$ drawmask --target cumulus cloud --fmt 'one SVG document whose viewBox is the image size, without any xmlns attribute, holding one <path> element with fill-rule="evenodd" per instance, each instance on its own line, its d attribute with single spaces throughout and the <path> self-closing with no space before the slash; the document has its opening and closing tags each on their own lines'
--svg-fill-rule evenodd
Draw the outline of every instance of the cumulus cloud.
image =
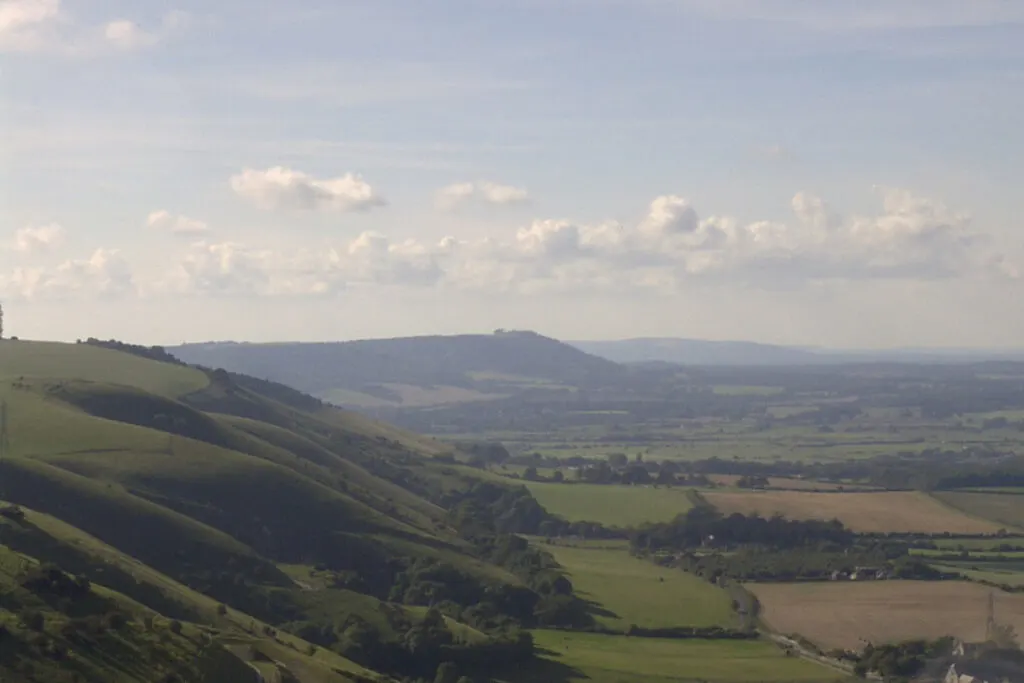
<svg viewBox="0 0 1024 683">
<path fill-rule="evenodd" d="M 114 47 L 121 50 L 130 50 L 153 46 L 159 42 L 159 35 L 146 31 L 133 21 L 121 19 L 109 22 L 104 29 L 104 38 Z"/>
<path fill-rule="evenodd" d="M 634 291 L 675 291 L 695 283 L 745 283 L 758 287 L 794 287 L 823 281 L 917 281 L 977 277 L 1018 278 L 1019 265 L 995 248 L 994 242 L 974 227 L 970 216 L 901 189 L 879 189 L 880 209 L 872 215 L 842 216 L 814 195 L 799 193 L 793 197 L 791 220 L 742 222 L 725 214 L 702 217 L 693 204 L 677 194 L 656 197 L 632 225 L 615 222 L 585 224 L 563 219 L 537 219 L 502 238 L 462 239 L 450 236 L 437 240 L 395 240 L 376 232 L 365 232 L 348 241 L 321 248 L 271 249 L 231 242 L 202 241 L 189 244 L 168 272 L 141 283 L 144 291 L 207 296 L 327 296 L 368 287 L 426 287 L 528 293 L 545 292 L 620 293 Z M 137 287 L 131 270 L 115 251 L 97 250 L 88 260 L 68 261 L 54 269 L 19 269 L 0 281 L 5 292 L 27 297 L 126 294 Z M 165 212 L 154 212 L 151 223 L 170 229 L 182 218 Z"/>
<path fill-rule="evenodd" d="M 350 211 L 364 211 L 387 204 L 361 176 L 350 173 L 331 179 L 317 179 L 305 173 L 279 166 L 263 170 L 246 169 L 231 178 L 231 186 L 235 193 L 251 201 L 262 209 L 286 209 Z"/>
<path fill-rule="evenodd" d="M 19 229 L 15 234 L 13 247 L 16 251 L 24 253 L 33 253 L 53 250 L 63 245 L 65 238 L 65 230 L 58 224 L 52 223 L 44 226 L 29 226 Z"/>
<path fill-rule="evenodd" d="M 195 235 L 209 232 L 209 227 L 205 222 L 187 217 L 183 215 L 175 215 L 165 210 L 151 212 L 147 219 L 148 227 L 158 230 L 180 235 Z"/>
<path fill-rule="evenodd" d="M 199 242 L 192 244 L 173 270 L 156 289 L 181 294 L 280 296 L 317 296 L 334 294 L 352 287 L 373 286 L 429 286 L 438 283 L 445 274 L 439 262 L 447 254 L 444 243 L 430 246 L 414 241 L 393 242 L 380 233 L 364 232 L 347 243 L 323 250 L 296 249 L 290 252 L 255 248 L 232 242 L 213 243 Z"/>
<path fill-rule="evenodd" d="M 163 16 L 158 26 L 151 29 L 146 29 L 133 20 L 123 18 L 110 21 L 103 27 L 103 38 L 109 45 L 118 50 L 129 51 L 153 47 L 169 38 L 177 32 L 186 27 L 189 22 L 189 14 L 179 11 L 170 11 Z"/>
<path fill-rule="evenodd" d="M 377 232 L 365 232 L 346 244 L 320 251 L 296 250 L 290 253 L 253 249 L 234 244 L 195 244 L 177 270 L 179 292 L 272 295 L 322 295 L 365 286 L 446 287 L 516 292 L 671 290 L 699 281 L 747 282 L 764 286 L 793 285 L 832 280 L 946 279 L 984 274 L 1014 278 L 1018 270 L 973 229 L 970 218 L 936 202 L 901 190 L 881 189 L 881 210 L 877 215 L 840 217 L 820 198 L 801 192 L 792 198 L 793 219 L 789 221 L 757 221 L 745 224 L 725 215 L 702 218 L 690 201 L 674 194 L 654 198 L 643 217 L 631 226 L 613 222 L 585 225 L 562 219 L 535 220 L 504 239 L 466 240 L 448 236 L 436 242 L 413 240 L 396 242 Z"/>
<path fill-rule="evenodd" d="M 0 0 L 0 50 L 19 51 L 35 50 L 45 44 L 54 25 L 61 13 L 60 0 Z"/>
<path fill-rule="evenodd" d="M 157 25 L 147 28 L 130 19 L 118 18 L 96 26 L 81 24 L 65 11 L 60 0 L 0 0 L 0 51 L 21 52 L 55 52 L 76 56 L 88 56 L 113 50 L 130 51 L 154 46 L 170 37 L 188 24 L 188 14 L 176 10 L 165 14 Z"/>
<path fill-rule="evenodd" d="M 0 288 L 7 296 L 29 300 L 42 299 L 66 299 L 119 297 L 137 292 L 134 275 L 130 266 L 117 250 L 98 248 L 88 258 L 67 260 L 53 269 L 35 268 L 17 268 L 9 275 L 0 277 Z"/>
<path fill-rule="evenodd" d="M 465 277 L 479 284 L 482 273 L 488 273 L 501 288 L 518 281 L 524 288 L 537 288 L 541 282 L 562 290 L 574 281 L 583 289 L 617 282 L 619 287 L 679 287 L 691 280 L 714 278 L 731 281 L 755 281 L 763 284 L 798 283 L 834 280 L 931 279 L 961 277 L 984 273 L 1010 277 L 1017 271 L 974 230 L 969 216 L 951 211 L 941 203 L 901 190 L 882 188 L 882 210 L 878 215 L 841 218 L 823 200 L 808 193 L 797 193 L 791 201 L 794 219 L 786 222 L 757 221 L 744 225 L 730 216 L 701 217 L 689 201 L 673 194 L 653 199 L 645 216 L 633 226 L 617 224 L 579 225 L 563 220 L 541 220 L 519 230 L 512 241 L 457 244 L 463 262 L 449 265 L 444 281 Z"/>
<path fill-rule="evenodd" d="M 437 192 L 435 204 L 441 210 L 453 210 L 473 201 L 478 201 L 486 204 L 500 206 L 507 206 L 527 203 L 529 199 L 529 192 L 524 188 L 501 184 L 489 181 L 480 181 L 476 182 L 462 182 L 453 184 L 443 188 Z"/>
</svg>

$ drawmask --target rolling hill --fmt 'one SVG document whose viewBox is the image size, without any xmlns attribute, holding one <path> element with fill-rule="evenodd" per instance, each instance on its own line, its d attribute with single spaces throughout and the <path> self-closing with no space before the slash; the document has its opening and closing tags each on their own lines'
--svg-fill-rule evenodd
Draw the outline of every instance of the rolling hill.
<svg viewBox="0 0 1024 683">
<path fill-rule="evenodd" d="M 490 335 L 433 336 L 331 343 L 242 344 L 233 342 L 186 345 L 167 349 L 171 353 L 191 364 L 227 370 L 279 382 L 340 405 L 372 407 L 445 404 L 504 398 L 522 392 L 612 386 L 629 376 L 627 369 L 552 339 L 528 332 L 500 332 Z"/>
<path fill-rule="evenodd" d="M 0 340 L 0 390 L 7 426 L 0 464 L 0 568 L 9 599 L 0 600 L 0 676 L 5 680 L 65 680 L 59 676 L 33 678 L 38 672 L 74 670 L 68 681 L 229 680 L 287 680 L 309 682 L 377 679 L 383 674 L 432 678 L 439 662 L 453 662 L 471 672 L 474 666 L 531 659 L 532 647 L 515 629 L 558 622 L 540 607 L 565 595 L 552 593 L 557 564 L 528 547 L 508 546 L 491 519 L 529 513 L 536 528 L 538 507 L 526 491 L 481 483 L 451 463 L 448 446 L 338 409 L 283 385 L 222 370 L 199 370 L 160 351 L 110 342 L 55 344 Z M 458 504 L 473 505 L 477 513 L 453 519 L 451 509 Z M 472 520 L 473 533 L 464 533 L 459 519 Z M 70 656 L 75 666 L 49 666 Z M 427 606 L 446 605 L 444 615 Z"/>
</svg>

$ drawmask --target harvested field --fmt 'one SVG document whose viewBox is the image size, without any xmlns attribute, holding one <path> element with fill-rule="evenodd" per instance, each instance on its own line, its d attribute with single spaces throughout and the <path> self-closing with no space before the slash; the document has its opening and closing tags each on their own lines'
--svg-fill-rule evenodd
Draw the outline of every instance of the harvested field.
<svg viewBox="0 0 1024 683">
<path fill-rule="evenodd" d="M 750 584 L 746 587 L 755 593 L 762 606 L 762 617 L 771 628 L 782 633 L 799 633 L 824 648 L 843 648 L 860 649 L 868 642 L 879 643 L 921 638 L 953 636 L 970 641 L 984 640 L 988 596 L 994 593 L 997 622 L 1014 625 L 1018 633 L 1024 631 L 1024 595 L 994 591 L 979 584 L 955 581 L 924 582 L 906 581 L 882 581 L 878 582 L 833 582 L 790 584 Z"/>
<path fill-rule="evenodd" d="M 759 514 L 769 516 L 777 513 L 791 519 L 838 519 L 849 528 L 858 532 L 931 533 L 994 534 L 1001 528 L 1000 524 L 971 517 L 947 506 L 923 493 L 907 492 L 823 493 L 791 491 L 753 491 L 749 492 L 708 492 L 703 494 L 708 502 L 724 513 Z"/>
</svg>

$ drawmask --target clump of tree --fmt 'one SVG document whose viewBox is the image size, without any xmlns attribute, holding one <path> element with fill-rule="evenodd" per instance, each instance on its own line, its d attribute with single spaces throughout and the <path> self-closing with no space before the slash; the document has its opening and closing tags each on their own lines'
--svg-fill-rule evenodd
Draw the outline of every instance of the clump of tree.
<svg viewBox="0 0 1024 683">
<path fill-rule="evenodd" d="M 102 340 L 91 337 L 83 342 L 79 339 L 79 343 L 100 347 L 131 354 L 151 360 L 179 365 L 185 365 L 182 361 L 168 352 L 161 346 L 146 346 L 127 343 L 114 339 Z"/>
<path fill-rule="evenodd" d="M 683 550 L 704 547 L 724 548 L 742 546 L 755 546 L 775 550 L 785 550 L 810 546 L 830 546 L 837 549 L 851 547 L 856 536 L 839 521 L 801 520 L 790 520 L 778 515 L 768 518 L 757 515 L 734 514 L 727 516 L 710 507 L 701 505 L 694 508 L 670 522 L 647 525 L 633 531 L 630 540 L 633 551 L 646 552 L 662 550 Z"/>
<path fill-rule="evenodd" d="M 950 636 L 931 641 L 923 640 L 914 640 L 896 644 L 877 645 L 869 644 L 859 656 L 853 656 L 856 675 L 863 677 L 870 673 L 876 673 L 885 680 L 909 680 L 922 672 L 929 661 L 949 656 L 952 652 L 955 642 Z"/>
</svg>

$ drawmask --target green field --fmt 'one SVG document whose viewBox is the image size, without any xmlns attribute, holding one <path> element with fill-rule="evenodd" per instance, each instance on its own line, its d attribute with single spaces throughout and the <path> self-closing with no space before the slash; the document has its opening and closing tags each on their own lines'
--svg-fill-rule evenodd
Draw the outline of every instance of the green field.
<svg viewBox="0 0 1024 683">
<path fill-rule="evenodd" d="M 943 571 L 958 572 L 972 580 L 989 582 L 1003 586 L 1024 586 L 1024 569 L 1015 569 L 990 565 L 986 568 L 976 565 L 978 569 L 966 568 L 966 565 L 952 564 L 936 564 L 935 566 Z"/>
<path fill-rule="evenodd" d="M 542 663 L 534 670 L 521 671 L 501 679 L 505 683 L 560 683 L 582 679 L 595 683 L 679 683 L 701 681 L 716 683 L 796 683 L 843 680 L 843 676 L 829 669 L 798 658 L 785 656 L 775 645 L 762 641 L 665 640 L 551 631 L 535 631 L 534 636 L 537 647 L 546 652 Z"/>
<path fill-rule="evenodd" d="M 668 521 L 692 508 L 693 504 L 686 489 L 676 489 L 633 486 L 583 484 L 561 484 L 538 482 L 524 482 L 536 499 L 550 512 L 571 521 L 593 521 L 608 526 L 628 527 L 650 522 Z"/>
<path fill-rule="evenodd" d="M 630 624 L 650 628 L 681 626 L 734 626 L 738 618 L 732 609 L 728 592 L 692 575 L 678 570 L 665 568 L 630 556 L 624 543 L 619 545 L 594 543 L 576 546 L 543 545 L 568 572 L 576 590 L 582 597 L 599 605 L 596 617 L 603 626 L 624 631 Z"/>
<path fill-rule="evenodd" d="M 955 492 L 937 492 L 932 495 L 939 500 L 972 516 L 986 519 L 1011 528 L 1024 529 L 1024 495 L 1020 495 L 1000 493 L 981 493 Z"/>
</svg>

